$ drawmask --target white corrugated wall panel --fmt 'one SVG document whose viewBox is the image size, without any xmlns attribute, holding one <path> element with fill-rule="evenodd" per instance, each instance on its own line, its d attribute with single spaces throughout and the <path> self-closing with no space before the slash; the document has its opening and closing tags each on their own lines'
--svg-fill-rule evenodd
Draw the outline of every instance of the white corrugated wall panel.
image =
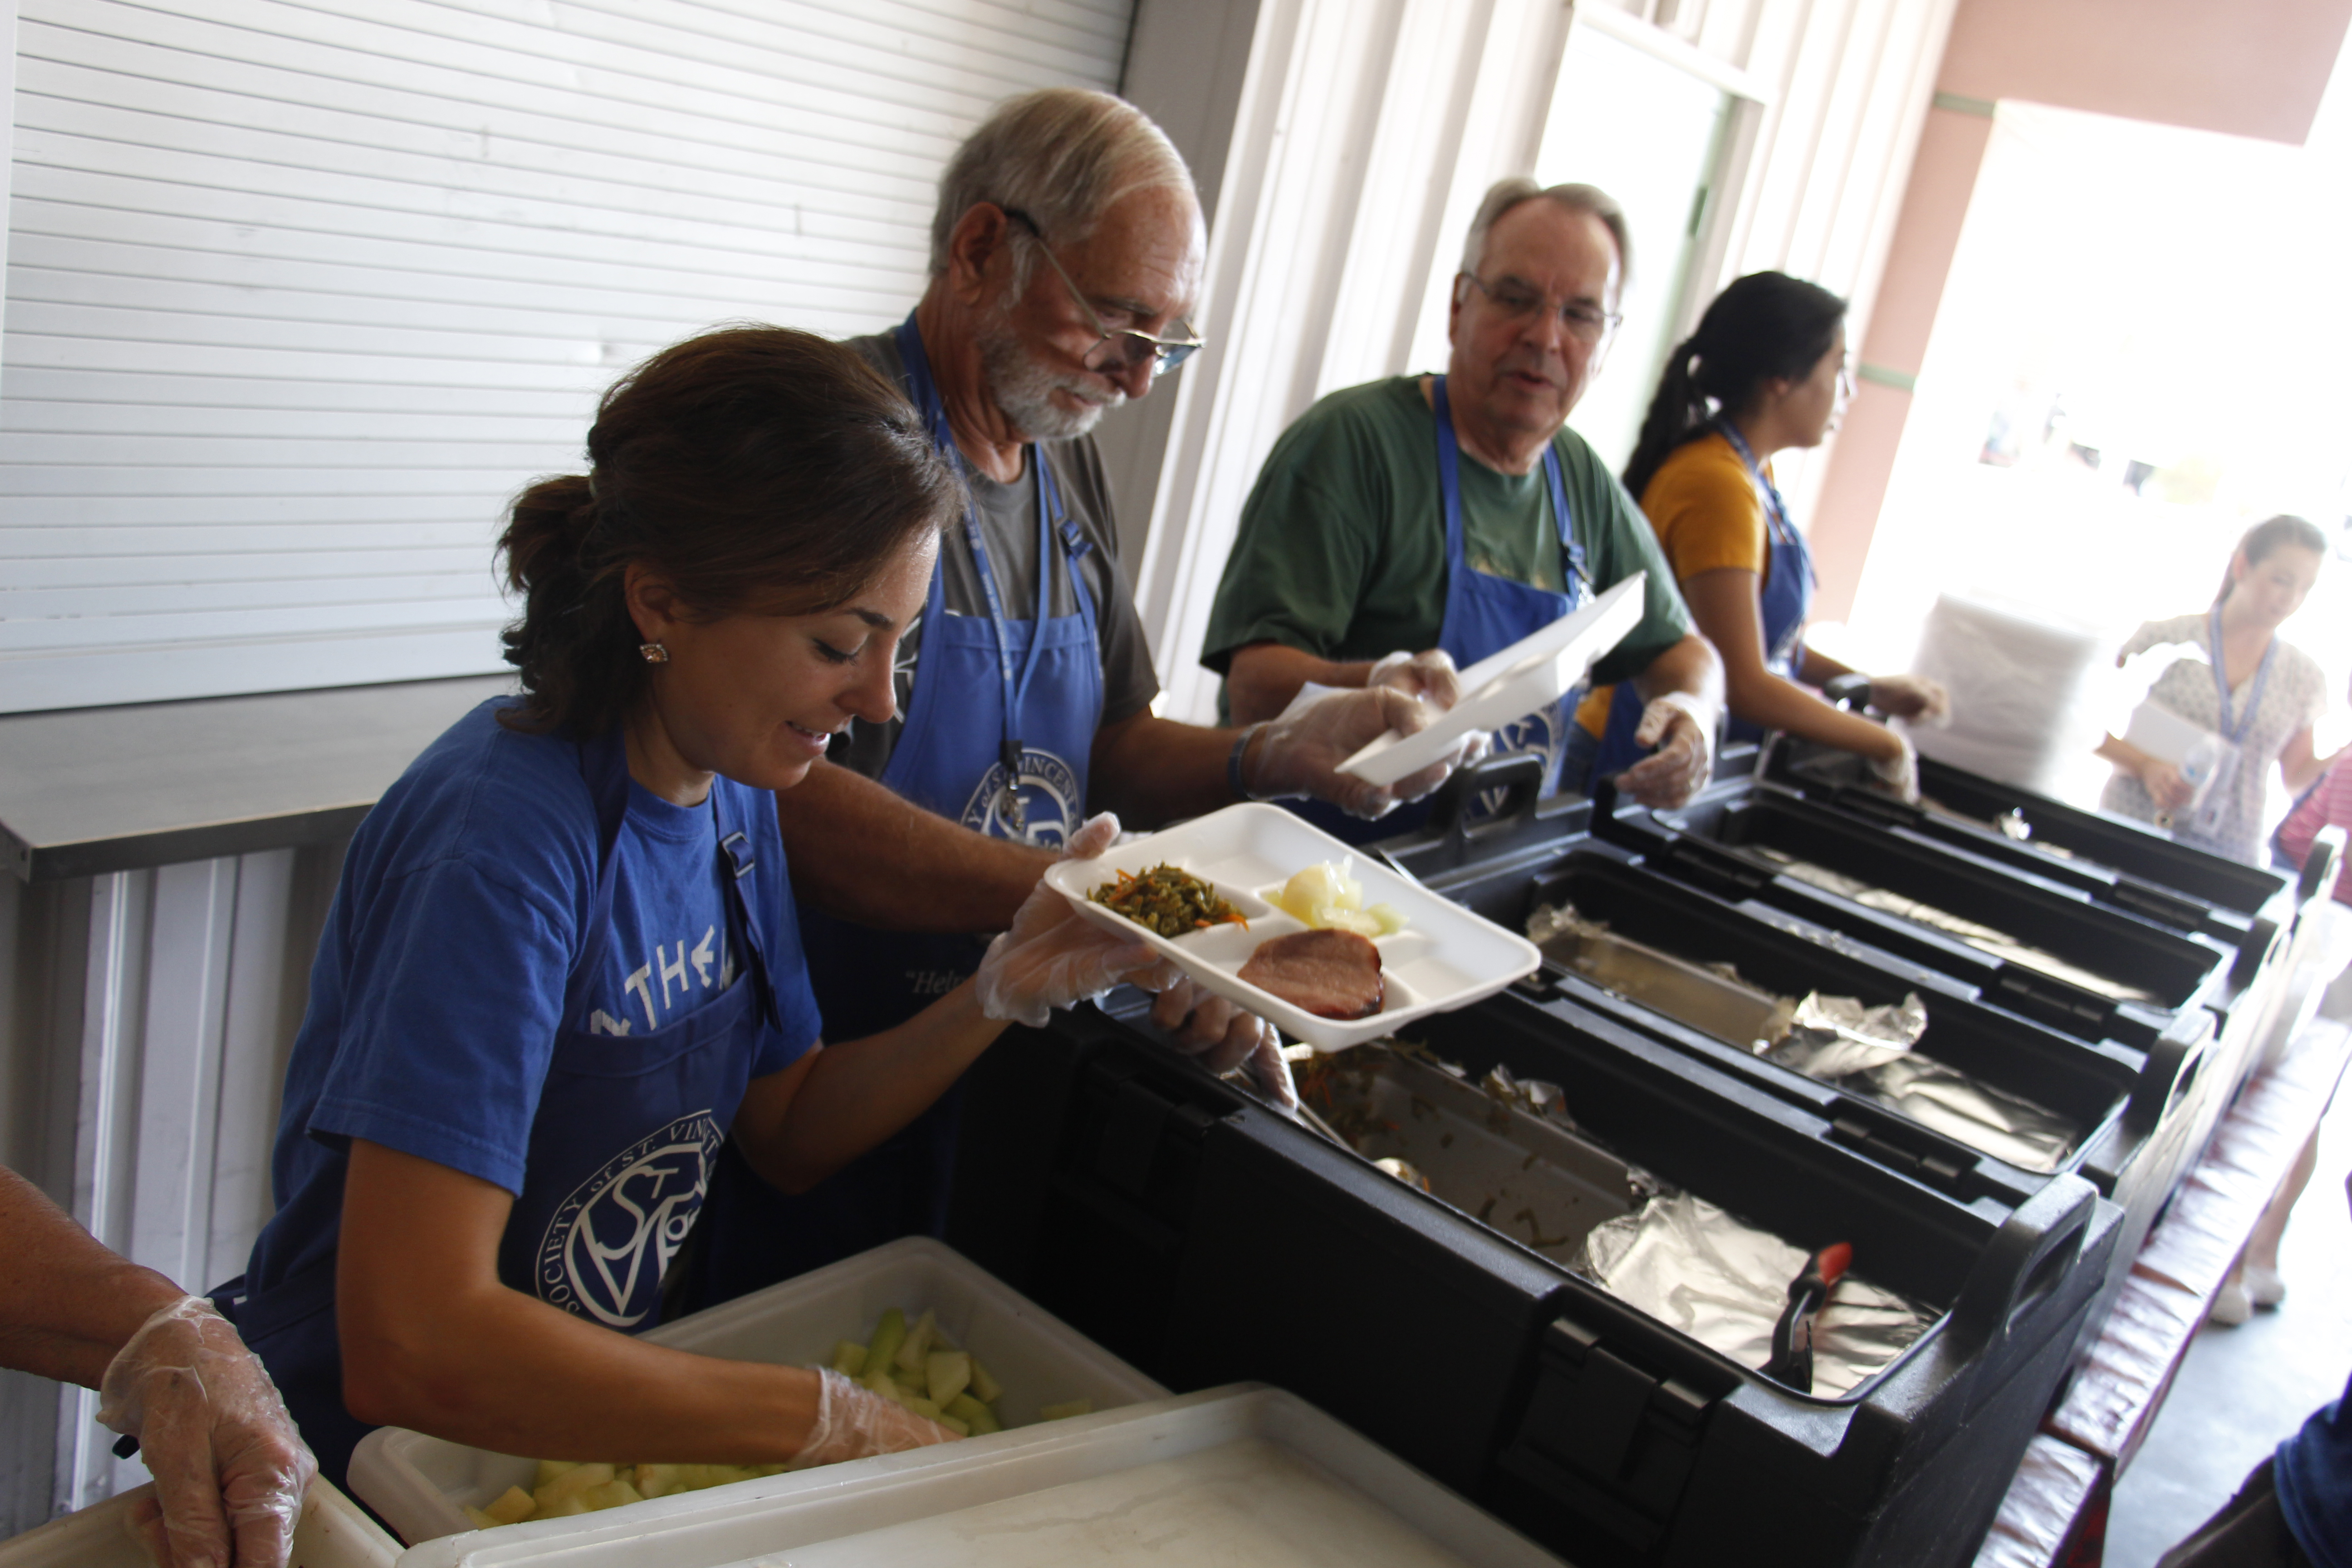
<svg viewBox="0 0 2352 1568">
<path fill-rule="evenodd" d="M 663 343 L 724 319 L 764 319 L 835 334 L 873 330 L 904 312 L 924 280 L 932 186 L 945 156 L 999 98 L 1044 84 L 1116 86 L 1132 0 L 23 0 L 17 48 L 5 338 L 0 343 L 0 712 L 466 673 L 498 668 L 490 548 L 502 500 L 534 474 L 573 467 L 593 399 L 616 371 Z"/>
</svg>

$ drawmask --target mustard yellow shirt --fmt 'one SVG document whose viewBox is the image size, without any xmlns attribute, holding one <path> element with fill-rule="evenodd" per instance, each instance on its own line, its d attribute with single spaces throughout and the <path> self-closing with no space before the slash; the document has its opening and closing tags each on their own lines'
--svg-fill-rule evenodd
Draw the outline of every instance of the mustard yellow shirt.
<svg viewBox="0 0 2352 1568">
<path fill-rule="evenodd" d="M 1767 574 L 1769 557 L 1767 516 L 1762 496 L 1736 449 L 1720 432 L 1711 431 L 1669 453 L 1638 500 L 1679 587 L 1696 574 L 1733 567 Z M 1596 687 L 1578 709 L 1578 723 L 1594 737 L 1604 733 L 1613 687 Z"/>
</svg>

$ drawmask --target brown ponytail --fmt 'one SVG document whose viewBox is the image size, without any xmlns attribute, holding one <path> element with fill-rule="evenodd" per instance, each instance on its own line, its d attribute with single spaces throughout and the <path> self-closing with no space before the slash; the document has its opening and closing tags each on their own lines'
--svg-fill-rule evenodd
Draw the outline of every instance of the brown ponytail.
<svg viewBox="0 0 2352 1568">
<path fill-rule="evenodd" d="M 693 616 L 816 614 L 847 602 L 908 543 L 961 514 L 962 481 L 898 391 L 852 350 L 802 331 L 747 325 L 716 331 L 667 348 L 631 372 L 604 395 L 586 445 L 593 473 L 536 480 L 513 500 L 501 542 L 509 587 L 522 599 L 522 615 L 504 630 L 506 658 L 519 668 L 526 700 L 502 716 L 515 729 L 593 735 L 620 721 L 636 698 L 647 674 L 623 592 L 626 567 L 639 562 L 664 577 Z"/>
<path fill-rule="evenodd" d="M 2289 545 L 2308 549 L 2325 558 L 2329 549 L 2326 536 L 2310 521 L 2294 514 L 2279 514 L 2252 527 L 2242 538 L 2225 572 L 2213 604 L 2218 605 L 2227 599 L 2237 580 L 2234 569 L 2236 555 L 2242 555 L 2250 567 L 2266 559 L 2278 549 Z"/>
</svg>

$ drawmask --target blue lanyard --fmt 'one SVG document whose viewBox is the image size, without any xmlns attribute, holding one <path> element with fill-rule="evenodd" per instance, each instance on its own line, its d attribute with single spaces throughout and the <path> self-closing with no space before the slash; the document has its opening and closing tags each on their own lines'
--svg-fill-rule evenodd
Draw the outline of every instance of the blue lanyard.
<svg viewBox="0 0 2352 1568">
<path fill-rule="evenodd" d="M 1718 417 L 1714 423 L 1731 445 L 1765 496 L 1769 520 L 1775 528 L 1781 543 L 1796 543 L 1797 539 L 1781 496 L 1736 426 L 1727 418 Z"/>
<path fill-rule="evenodd" d="M 989 608 L 998 651 L 1004 714 L 1004 734 L 999 749 L 1009 810 L 1016 826 L 1021 825 L 1019 785 L 1024 748 L 1016 728 L 1044 648 L 1042 624 L 1051 602 L 1051 542 L 1061 511 L 1057 488 L 1041 449 L 1033 447 L 1029 457 L 1038 492 L 1038 579 L 1034 614 L 1038 625 L 1031 636 L 1027 654 L 1016 678 L 1010 623 L 985 543 L 977 510 L 967 489 L 963 531 Z M 939 450 L 962 463 L 911 311 L 894 332 L 914 400 Z"/>
<path fill-rule="evenodd" d="M 1581 541 L 1578 539 L 1564 484 L 1564 474 L 1556 446 L 1547 441 L 1542 462 L 1556 523 L 1565 555 L 1564 595 L 1572 607 L 1590 596 L 1592 585 Z M 1433 405 L 1437 433 L 1442 502 L 1450 551 L 1461 555 L 1465 551 L 1459 482 L 1459 439 L 1452 425 L 1445 375 L 1433 376 Z"/>
<path fill-rule="evenodd" d="M 2265 649 L 2255 674 L 2246 701 L 2234 724 L 2231 721 L 2229 687 L 2223 666 L 2221 633 L 2221 605 L 2218 601 L 2209 614 L 2209 644 L 2210 666 L 2216 688 L 2220 733 L 2233 745 L 2241 745 L 2260 708 L 2278 640 L 2274 634 Z"/>
</svg>

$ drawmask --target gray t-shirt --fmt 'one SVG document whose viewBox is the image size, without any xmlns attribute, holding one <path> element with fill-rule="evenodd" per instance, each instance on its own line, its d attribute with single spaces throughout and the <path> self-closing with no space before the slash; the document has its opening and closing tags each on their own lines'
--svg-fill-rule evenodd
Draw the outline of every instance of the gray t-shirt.
<svg viewBox="0 0 2352 1568">
<path fill-rule="evenodd" d="M 1094 608 L 1103 670 L 1104 700 L 1101 725 L 1113 725 L 1147 709 L 1160 690 L 1143 629 L 1116 556 L 1114 507 L 1092 437 L 1032 445 L 1029 458 L 1046 460 L 1066 513 L 1092 545 L 1077 562 Z M 975 500 L 991 567 L 1008 617 L 1033 618 L 1037 584 L 1037 488 L 1033 472 L 1010 484 L 1000 483 L 963 463 L 961 467 Z M 895 674 L 896 715 L 883 726 L 857 721 L 830 748 L 827 759 L 869 777 L 880 778 L 902 731 L 918 668 L 922 628 L 919 622 L 901 641 Z M 959 525 L 942 536 L 943 608 L 949 615 L 988 615 L 988 602 L 963 531 Z M 904 388 L 904 364 L 890 333 L 850 339 L 847 344 Z M 1076 613 L 1066 554 L 1057 542 L 1053 562 L 1051 617 Z"/>
</svg>

